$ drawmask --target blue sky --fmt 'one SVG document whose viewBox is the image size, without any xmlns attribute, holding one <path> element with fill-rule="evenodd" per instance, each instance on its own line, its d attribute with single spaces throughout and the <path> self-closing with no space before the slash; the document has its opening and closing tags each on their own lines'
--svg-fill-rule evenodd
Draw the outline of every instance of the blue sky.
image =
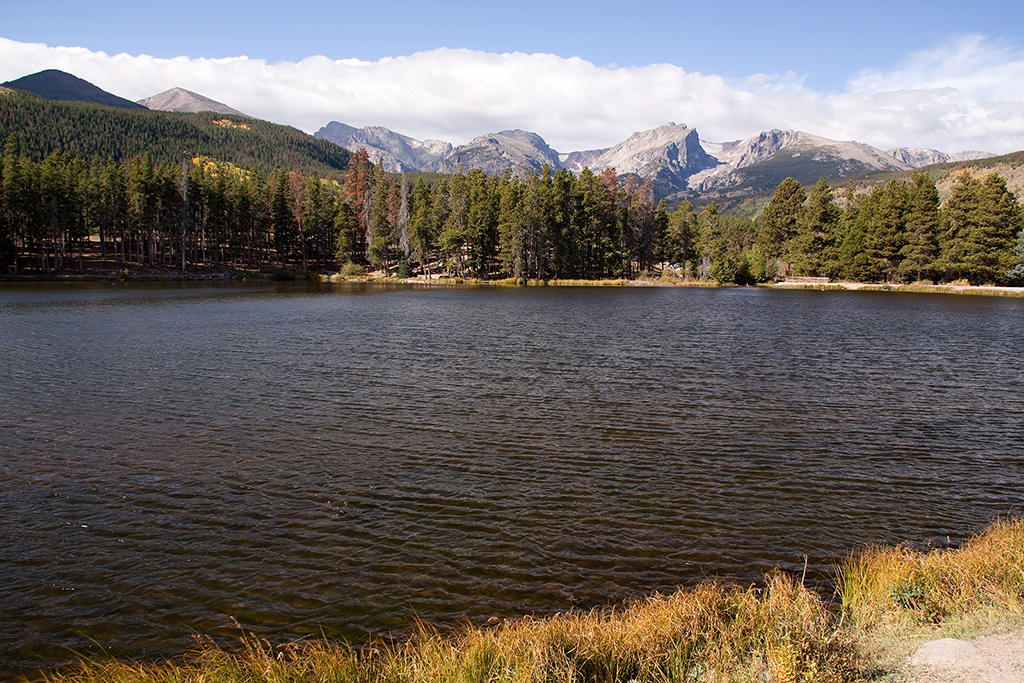
<svg viewBox="0 0 1024 683">
<path fill-rule="evenodd" d="M 705 139 L 741 139 L 769 127 L 813 129 L 808 132 L 883 145 L 976 147 L 986 145 L 995 153 L 1024 148 L 1024 108 L 1018 69 L 1024 60 L 1024 12 L 1017 3 L 990 0 L 914 2 L 674 2 L 419 2 L 358 3 L 311 0 L 230 2 L 58 2 L 39 0 L 5 6 L 0 31 L 0 81 L 45 68 L 62 68 L 134 100 L 178 84 L 261 117 L 313 130 L 333 119 L 356 125 L 384 125 L 418 137 L 440 137 L 459 143 L 500 126 L 533 129 L 562 151 L 581 146 L 608 146 L 637 130 L 673 120 L 698 127 Z M 633 108 L 607 98 L 633 100 Z M 493 59 L 521 52 L 520 59 Z"/>
</svg>

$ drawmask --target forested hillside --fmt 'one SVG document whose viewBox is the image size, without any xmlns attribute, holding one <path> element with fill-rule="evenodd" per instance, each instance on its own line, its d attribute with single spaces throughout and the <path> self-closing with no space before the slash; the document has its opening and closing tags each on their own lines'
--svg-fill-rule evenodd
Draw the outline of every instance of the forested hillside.
<svg viewBox="0 0 1024 683">
<path fill-rule="evenodd" d="M 963 171 L 968 171 L 979 177 L 995 172 L 1006 180 L 1007 188 L 1020 197 L 1024 196 L 1024 151 L 1018 151 L 1004 155 L 939 163 L 919 168 L 918 171 L 927 172 L 935 182 L 943 202 L 948 198 L 953 184 Z M 860 188 L 870 188 L 878 184 L 884 184 L 892 180 L 907 182 L 912 175 L 912 171 L 872 171 L 864 173 L 851 175 L 845 180 Z"/>
<path fill-rule="evenodd" d="M 28 93 L 0 90 L 0 141 L 14 137 L 22 154 L 37 163 L 58 149 L 78 159 L 87 160 L 94 156 L 124 161 L 148 152 L 157 164 L 179 164 L 183 155 L 208 157 L 266 174 L 278 169 L 298 170 L 324 175 L 344 170 L 348 164 L 350 152 L 326 140 L 318 140 L 296 129 L 259 120 L 228 116 L 211 112 L 187 113 L 121 109 L 71 101 L 48 101 Z"/>
</svg>

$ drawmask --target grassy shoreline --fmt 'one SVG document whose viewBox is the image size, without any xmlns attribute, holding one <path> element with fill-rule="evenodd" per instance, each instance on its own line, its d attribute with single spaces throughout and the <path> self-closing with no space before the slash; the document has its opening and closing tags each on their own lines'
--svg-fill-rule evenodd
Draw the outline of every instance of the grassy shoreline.
<svg viewBox="0 0 1024 683">
<path fill-rule="evenodd" d="M 1024 519 L 998 521 L 957 549 L 916 552 L 905 547 L 869 548 L 852 554 L 837 570 L 837 592 L 842 607 L 832 607 L 795 577 L 777 571 L 767 574 L 763 587 L 745 587 L 710 581 L 694 588 L 585 613 L 565 613 L 542 619 L 524 618 L 481 627 L 468 626 L 454 635 L 443 634 L 423 623 L 407 643 L 377 643 L 363 650 L 319 640 L 276 645 L 249 633 L 236 653 L 219 649 L 208 639 L 199 639 L 197 649 L 179 660 L 153 664 L 110 661 L 87 662 L 74 669 L 48 675 L 45 680 L 63 683 L 142 683 L 317 682 L 358 683 L 583 682 L 608 683 L 698 681 L 729 683 L 744 681 L 819 681 L 826 683 L 875 680 L 896 668 L 915 644 L 944 635 L 975 633 L 995 626 L 1024 627 Z"/>
<path fill-rule="evenodd" d="M 426 287 L 490 286 L 495 287 L 679 287 L 718 288 L 736 286 L 708 280 L 691 280 L 674 277 L 663 277 L 628 280 L 623 278 L 598 280 L 564 279 L 541 280 L 508 278 L 493 280 L 460 277 L 425 279 L 419 278 L 399 279 L 381 276 L 358 276 L 322 275 L 305 271 L 279 271 L 264 273 L 245 271 L 222 271 L 214 273 L 132 273 L 126 272 L 110 275 L 84 274 L 66 274 L 0 275 L 0 283 L 61 282 L 67 283 L 90 282 L 222 282 L 313 281 L 338 283 L 353 282 L 387 285 L 408 285 Z M 906 284 L 839 282 L 815 284 L 780 282 L 756 286 L 774 289 L 837 291 L 902 292 L 915 293 L 1013 297 L 1024 297 L 1024 287 L 980 286 L 954 284 L 936 285 L 914 283 Z"/>
</svg>

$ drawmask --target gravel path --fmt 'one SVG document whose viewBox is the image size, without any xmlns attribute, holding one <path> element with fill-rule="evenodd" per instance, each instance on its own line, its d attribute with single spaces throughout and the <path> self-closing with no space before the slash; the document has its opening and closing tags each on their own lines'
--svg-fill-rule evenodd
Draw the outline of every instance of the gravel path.
<svg viewBox="0 0 1024 683">
<path fill-rule="evenodd" d="M 1024 632 L 985 636 L 972 642 L 948 638 L 930 642 L 921 647 L 911 658 L 904 670 L 893 679 L 894 683 L 1024 683 Z"/>
</svg>

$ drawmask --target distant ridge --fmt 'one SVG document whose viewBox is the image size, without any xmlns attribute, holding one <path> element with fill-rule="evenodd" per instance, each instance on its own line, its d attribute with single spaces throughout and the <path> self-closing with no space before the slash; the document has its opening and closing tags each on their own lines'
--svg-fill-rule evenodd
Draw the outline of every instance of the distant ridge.
<svg viewBox="0 0 1024 683">
<path fill-rule="evenodd" d="M 73 101 L 104 105 L 126 109 L 145 109 L 146 107 L 105 91 L 89 82 L 68 73 L 54 69 L 49 69 L 3 83 L 6 87 L 29 92 L 48 100 L 63 101 Z"/>
<path fill-rule="evenodd" d="M 943 163 L 979 160 L 996 156 L 995 154 L 981 151 L 971 150 L 954 153 L 946 153 L 933 149 L 900 147 L 886 150 L 887 154 L 913 167 L 918 168 L 939 163 Z"/>
<path fill-rule="evenodd" d="M 332 121 L 315 133 L 314 138 L 327 140 L 352 151 L 366 149 L 372 162 L 381 162 L 387 172 L 422 171 L 435 172 L 454 148 L 450 143 L 434 140 L 418 140 L 395 132 L 383 127 L 371 126 L 359 129 L 336 121 Z"/>
<path fill-rule="evenodd" d="M 812 184 L 819 178 L 832 180 L 870 171 L 909 171 L 912 166 L 871 146 L 853 141 L 837 141 L 799 131 L 773 129 L 744 140 L 721 143 L 702 142 L 702 147 L 722 164 L 695 174 L 688 179 L 690 189 L 711 196 L 733 196 L 771 191 L 785 178 L 792 177 L 802 184 Z"/>
<path fill-rule="evenodd" d="M 179 87 L 175 87 L 161 93 L 139 100 L 138 104 L 152 110 L 192 113 L 206 111 L 249 118 L 254 118 L 229 106 L 199 94 Z"/>
</svg>

